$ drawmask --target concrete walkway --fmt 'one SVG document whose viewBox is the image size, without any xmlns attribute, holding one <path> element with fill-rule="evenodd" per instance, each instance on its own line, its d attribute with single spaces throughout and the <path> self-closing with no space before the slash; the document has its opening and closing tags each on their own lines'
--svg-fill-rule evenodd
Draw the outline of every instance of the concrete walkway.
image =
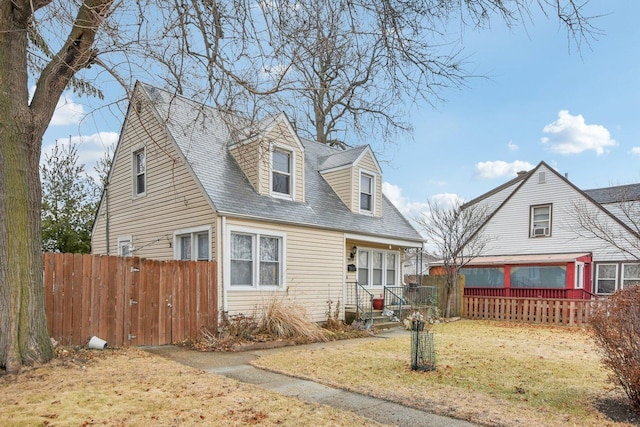
<svg viewBox="0 0 640 427">
<path fill-rule="evenodd" d="M 475 425 L 468 422 L 433 414 L 383 400 L 327 386 L 310 381 L 272 372 L 254 367 L 249 363 L 254 359 L 277 352 L 285 352 L 293 349 L 320 348 L 339 344 L 339 342 L 319 343 L 289 347 L 231 353 L 213 352 L 197 352 L 174 346 L 142 347 L 147 351 L 189 366 L 234 379 L 244 383 L 253 384 L 289 397 L 294 397 L 309 402 L 327 405 L 356 413 L 361 416 L 387 424 L 400 426 L 435 427 L 470 427 Z M 377 340 L 410 333 L 401 329 L 393 329 L 366 339 Z"/>
</svg>

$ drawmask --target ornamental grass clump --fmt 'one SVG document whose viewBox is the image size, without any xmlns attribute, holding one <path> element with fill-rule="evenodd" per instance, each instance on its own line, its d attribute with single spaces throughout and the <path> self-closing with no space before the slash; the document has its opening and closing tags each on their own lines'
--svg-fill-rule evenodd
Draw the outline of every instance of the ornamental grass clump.
<svg viewBox="0 0 640 427">
<path fill-rule="evenodd" d="M 613 294 L 605 300 L 599 301 L 594 311 L 591 322 L 596 342 L 600 349 L 603 364 L 611 371 L 610 380 L 621 387 L 630 399 L 636 412 L 640 412 L 640 286 L 630 286 Z"/>
<path fill-rule="evenodd" d="M 278 299 L 274 299 L 265 305 L 264 312 L 259 326 L 259 330 L 264 333 L 281 338 L 303 338 L 310 341 L 327 341 L 326 335 L 321 327 L 316 323 L 310 320 L 305 308 L 301 305 L 289 303 L 285 303 Z"/>
</svg>

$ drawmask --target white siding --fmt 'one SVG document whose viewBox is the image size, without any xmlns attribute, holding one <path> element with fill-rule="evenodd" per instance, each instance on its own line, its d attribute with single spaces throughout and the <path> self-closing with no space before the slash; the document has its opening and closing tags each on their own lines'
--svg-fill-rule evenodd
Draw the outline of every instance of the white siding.
<svg viewBox="0 0 640 427">
<path fill-rule="evenodd" d="M 580 252 L 592 252 L 594 261 L 626 259 L 625 255 L 619 251 L 606 245 L 598 239 L 580 237 L 572 230 L 575 225 L 572 209 L 573 201 L 580 200 L 589 203 L 583 196 L 553 172 L 542 166 L 539 170 L 545 172 L 546 178 L 545 183 L 539 183 L 537 173 L 528 180 L 491 219 L 483 229 L 484 235 L 490 239 L 489 245 L 481 255 L 485 256 L 496 255 L 561 253 Z M 552 224 L 551 237 L 529 238 L 530 216 L 530 206 L 552 203 Z M 624 232 L 623 228 L 613 220 L 602 215 L 614 229 Z"/>
</svg>

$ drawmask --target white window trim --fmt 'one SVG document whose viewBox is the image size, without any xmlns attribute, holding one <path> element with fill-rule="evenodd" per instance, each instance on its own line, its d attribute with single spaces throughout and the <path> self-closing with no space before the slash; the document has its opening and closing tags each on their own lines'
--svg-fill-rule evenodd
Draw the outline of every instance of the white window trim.
<svg viewBox="0 0 640 427">
<path fill-rule="evenodd" d="M 601 293 L 598 287 L 598 283 L 600 279 L 599 274 L 599 267 L 606 265 L 611 265 L 615 267 L 615 277 L 613 278 L 614 282 L 614 292 L 619 289 L 619 284 L 618 280 L 619 276 L 619 264 L 614 262 L 602 262 L 596 264 L 595 269 L 595 281 L 594 286 L 595 292 L 593 293 L 601 294 Z M 603 278 L 603 280 L 613 280 L 610 278 Z"/>
<path fill-rule="evenodd" d="M 620 267 L 620 289 L 624 289 L 624 284 L 625 280 L 630 280 L 627 278 L 625 278 L 625 268 L 623 268 L 627 265 L 636 265 L 639 263 L 635 262 L 625 262 L 627 263 L 622 263 Z M 636 278 L 631 278 L 634 279 Z"/>
<path fill-rule="evenodd" d="M 286 276 L 286 252 L 287 248 L 286 237 L 286 233 L 274 230 L 262 229 L 241 226 L 227 225 L 225 232 L 225 236 L 223 248 L 223 276 L 224 288 L 229 291 L 262 291 L 269 290 L 286 291 L 287 287 Z M 251 235 L 256 237 L 253 249 L 252 258 L 254 262 L 253 274 L 252 278 L 254 285 L 248 286 L 237 285 L 231 286 L 230 272 L 231 270 L 231 260 L 230 256 L 231 252 L 231 237 L 232 233 L 239 233 Z M 258 258 L 259 236 L 274 237 L 281 239 L 281 248 L 280 253 L 281 259 L 280 286 L 261 286 L 259 283 L 259 262 Z"/>
<path fill-rule="evenodd" d="M 132 192 L 133 198 L 136 198 L 145 196 L 147 192 L 147 183 L 148 165 L 146 147 L 142 145 L 137 145 L 139 146 L 132 147 L 130 157 L 132 165 L 131 172 L 132 170 Z M 137 167 L 136 154 L 141 151 L 142 151 L 144 155 L 145 162 L 144 183 L 144 191 L 139 193 L 137 191 L 137 176 L 138 178 Z"/>
<path fill-rule="evenodd" d="M 584 274 L 585 268 L 584 270 L 585 263 L 583 262 L 577 261 L 575 262 L 574 283 L 574 288 L 577 289 L 583 289 L 584 287 Z M 580 274 L 577 273 L 580 272 Z"/>
<path fill-rule="evenodd" d="M 194 235 L 206 232 L 208 233 L 208 239 L 209 255 L 208 260 L 211 261 L 212 251 L 212 243 L 211 226 L 200 226 L 196 227 L 193 227 L 182 229 L 175 230 L 173 233 L 173 256 L 175 260 L 181 260 L 180 246 L 180 242 L 179 237 L 188 234 Z M 192 251 L 192 260 L 197 262 L 197 240 L 192 238 L 191 241 Z M 196 257 L 196 259 L 193 259 L 194 254 Z"/>
<path fill-rule="evenodd" d="M 129 249 L 129 255 L 126 256 L 133 256 L 133 248 L 132 237 L 133 236 L 130 235 L 126 236 L 121 236 L 117 238 L 117 255 L 119 256 L 123 256 L 121 253 L 121 248 L 123 245 L 123 243 L 128 243 Z"/>
<path fill-rule="evenodd" d="M 296 166 L 296 153 L 292 147 L 272 142 L 269 153 L 269 190 L 272 197 L 290 200 L 295 200 Z M 290 154 L 290 194 L 282 193 L 273 191 L 273 153 L 277 150 L 287 152 Z"/>
<path fill-rule="evenodd" d="M 553 206 L 550 202 L 549 204 L 545 204 L 535 205 L 530 206 L 529 223 L 529 238 L 549 237 L 551 236 L 552 224 L 552 216 Z M 535 227 L 534 220 L 535 216 L 534 213 L 535 209 L 547 207 L 549 211 L 548 227 Z M 542 230 L 542 234 L 536 234 L 536 230 Z"/>
<path fill-rule="evenodd" d="M 359 257 L 361 252 L 368 252 L 369 266 L 367 285 L 363 285 L 367 288 L 382 289 L 386 284 L 387 262 L 387 254 L 391 253 L 396 254 L 395 261 L 395 286 L 400 286 L 401 271 L 400 270 L 400 251 L 387 250 L 370 248 L 364 248 L 362 249 L 358 248 L 357 255 Z M 378 286 L 378 285 L 375 286 L 372 284 L 373 280 L 373 252 L 378 252 L 383 254 L 382 277 L 382 285 Z M 356 281 L 359 276 L 357 272 L 356 274 Z M 359 264 L 356 264 L 359 269 Z"/>
<path fill-rule="evenodd" d="M 375 215 L 377 198 L 376 196 L 377 190 L 377 177 L 376 173 L 365 169 L 359 169 L 358 180 L 358 197 L 357 201 L 359 210 L 360 213 L 366 215 Z M 362 174 L 372 177 L 371 200 L 371 211 L 362 209 L 361 205 L 362 183 Z"/>
</svg>

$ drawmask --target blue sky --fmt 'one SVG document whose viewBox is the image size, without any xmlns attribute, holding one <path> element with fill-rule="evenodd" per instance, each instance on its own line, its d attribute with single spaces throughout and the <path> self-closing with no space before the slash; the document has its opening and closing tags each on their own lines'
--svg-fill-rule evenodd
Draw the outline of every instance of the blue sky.
<svg viewBox="0 0 640 427">
<path fill-rule="evenodd" d="M 553 17 L 534 16 L 534 22 L 511 30 L 494 22 L 491 29 L 480 32 L 468 30 L 463 34 L 465 51 L 475 74 L 485 76 L 468 80 L 465 88 L 442 91 L 445 102 L 433 107 L 413 108 L 411 118 L 415 130 L 413 139 L 400 140 L 395 146 L 379 147 L 373 140 L 372 145 L 379 154 L 384 174 L 384 193 L 408 216 L 416 215 L 425 208 L 428 199 L 446 202 L 458 197 L 469 200 L 513 178 L 518 170 L 528 170 L 543 160 L 583 189 L 640 182 L 640 24 L 640 3 L 636 0 L 612 0 L 604 2 L 591 2 L 586 9 L 589 15 L 604 15 L 594 22 L 603 33 L 578 50 L 575 43 L 569 43 L 566 32 Z M 113 106 L 88 114 L 98 100 L 80 100 L 68 94 L 61 102 L 51 126 L 45 135 L 43 152 L 47 152 L 56 139 L 82 141 L 78 151 L 88 171 L 108 146 L 115 146 L 120 129 L 122 113 Z"/>
</svg>

